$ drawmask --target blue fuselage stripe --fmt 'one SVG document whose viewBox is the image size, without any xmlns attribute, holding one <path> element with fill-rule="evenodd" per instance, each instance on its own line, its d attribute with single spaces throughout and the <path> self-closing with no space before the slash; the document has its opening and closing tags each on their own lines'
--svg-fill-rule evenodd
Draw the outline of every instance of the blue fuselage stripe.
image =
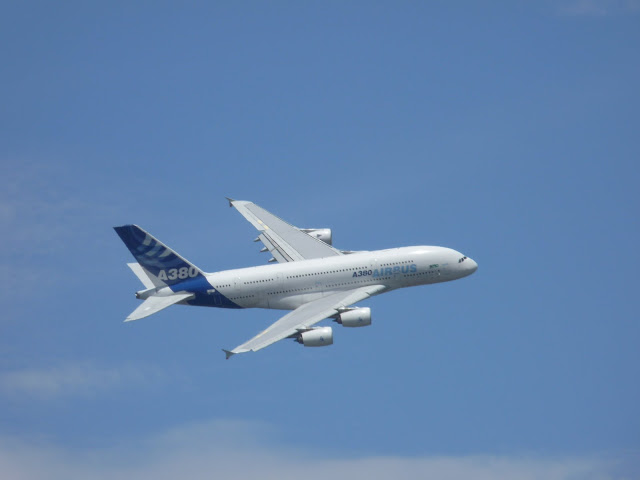
<svg viewBox="0 0 640 480">
<path fill-rule="evenodd" d="M 226 296 L 222 294 L 209 283 L 205 277 L 201 276 L 195 278 L 189 279 L 182 282 L 170 285 L 171 291 L 178 292 L 184 291 L 195 294 L 196 297 L 186 302 L 190 305 L 226 308 L 233 308 L 238 309 L 242 307 L 231 301 Z"/>
</svg>

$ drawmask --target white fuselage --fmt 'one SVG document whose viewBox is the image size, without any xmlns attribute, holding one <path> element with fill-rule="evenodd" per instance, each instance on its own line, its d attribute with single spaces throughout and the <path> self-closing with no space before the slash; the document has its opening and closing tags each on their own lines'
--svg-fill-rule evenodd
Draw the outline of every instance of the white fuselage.
<svg viewBox="0 0 640 480">
<path fill-rule="evenodd" d="M 375 251 L 365 251 L 339 256 L 238 269 L 206 274 L 206 279 L 211 285 L 211 294 L 218 292 L 241 308 L 262 308 L 292 310 L 304 304 L 335 292 L 371 285 L 384 285 L 387 291 L 399 288 L 450 281 L 467 276 L 476 271 L 477 265 L 473 260 L 452 249 L 432 246 L 414 246 Z"/>
</svg>

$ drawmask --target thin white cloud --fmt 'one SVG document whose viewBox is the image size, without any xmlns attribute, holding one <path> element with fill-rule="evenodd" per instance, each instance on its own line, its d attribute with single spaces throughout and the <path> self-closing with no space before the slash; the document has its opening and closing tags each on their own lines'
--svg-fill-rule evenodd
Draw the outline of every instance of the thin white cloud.
<svg viewBox="0 0 640 480">
<path fill-rule="evenodd" d="M 69 226 L 89 220 L 104 213 L 108 207 L 97 202 L 92 202 L 78 194 L 72 183 L 67 185 L 58 183 L 70 176 L 64 168 L 52 162 L 45 163 L 23 162 L 7 162 L 0 170 L 0 227 L 5 233 L 2 253 L 8 256 L 21 253 L 29 253 L 48 254 L 60 248 L 71 238 L 79 234 Z"/>
<path fill-rule="evenodd" d="M 4 396 L 16 398 L 31 399 L 49 399 L 58 397 L 91 395 L 100 392 L 135 385 L 148 384 L 159 379 L 162 374 L 157 371 L 147 368 L 128 367 L 110 368 L 99 367 L 86 363 L 80 363 L 41 368 L 29 368 L 0 372 L 0 391 Z"/>
<path fill-rule="evenodd" d="M 617 14 L 640 12 L 640 1 L 636 0 L 574 0 L 563 3 L 559 8 L 561 14 L 569 16 L 589 16 L 593 17 Z"/>
<path fill-rule="evenodd" d="M 71 246 L 81 247 L 88 244 L 98 249 L 103 241 L 111 240 L 107 218 L 113 207 L 105 202 L 101 202 L 68 179 L 73 177 L 67 168 L 54 162 L 20 162 L 8 160 L 0 163 L 0 230 L 3 234 L 0 258 L 0 301 L 18 304 L 33 292 L 24 285 L 34 285 L 36 281 L 41 289 L 72 275 L 77 259 L 69 256 L 67 269 L 52 268 L 52 263 L 59 261 L 63 254 L 69 255 Z M 101 233 L 97 238 L 95 231 Z"/>
<path fill-rule="evenodd" d="M 599 457 L 585 458 L 546 458 L 531 456 L 485 455 L 410 457 L 390 456 L 382 457 L 338 458 L 296 448 L 276 447 L 268 428 L 245 422 L 229 422 L 216 421 L 180 428 L 143 439 L 128 439 L 116 447 L 101 449 L 62 448 L 54 445 L 29 443 L 12 438 L 0 438 L 0 477 L 27 480 L 45 478 L 53 480 L 93 479 L 104 480 L 127 478 L 133 480 L 188 478 L 192 480 L 218 478 L 304 479 L 310 480 L 367 478 L 367 480 L 432 478 L 440 480 L 501 480 L 611 480 L 634 477 L 633 464 L 625 464 L 624 460 L 611 461 Z"/>
<path fill-rule="evenodd" d="M 601 0 L 577 0 L 563 5 L 560 9 L 560 13 L 571 16 L 602 16 L 607 14 L 608 10 L 608 4 L 609 2 Z"/>
</svg>

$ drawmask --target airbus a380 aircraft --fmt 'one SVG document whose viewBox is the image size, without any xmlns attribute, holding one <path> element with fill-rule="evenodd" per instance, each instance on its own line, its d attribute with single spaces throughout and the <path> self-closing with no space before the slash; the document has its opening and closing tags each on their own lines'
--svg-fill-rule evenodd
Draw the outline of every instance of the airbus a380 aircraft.
<svg viewBox="0 0 640 480">
<path fill-rule="evenodd" d="M 305 346 L 327 346 L 333 343 L 333 328 L 314 326 L 321 321 L 330 318 L 348 328 L 371 325 L 371 309 L 351 306 L 372 296 L 400 288 L 444 282 L 466 277 L 477 270 L 477 262 L 452 249 L 433 246 L 405 247 L 374 251 L 342 251 L 333 247 L 331 229 L 300 229 L 291 225 L 252 202 L 228 199 L 230 206 L 234 207 L 261 233 L 255 240 L 264 243 L 263 251 L 268 251 L 274 256 L 269 261 L 278 264 L 207 273 L 198 268 L 136 225 L 115 226 L 116 231 L 138 262 L 127 264 L 146 287 L 135 295 L 144 302 L 124 320 L 131 321 L 146 317 L 174 304 L 229 308 L 258 308 L 292 310 L 255 337 L 231 350 L 224 350 L 227 359 L 235 354 L 259 350 L 285 338 L 292 338 Z"/>
</svg>

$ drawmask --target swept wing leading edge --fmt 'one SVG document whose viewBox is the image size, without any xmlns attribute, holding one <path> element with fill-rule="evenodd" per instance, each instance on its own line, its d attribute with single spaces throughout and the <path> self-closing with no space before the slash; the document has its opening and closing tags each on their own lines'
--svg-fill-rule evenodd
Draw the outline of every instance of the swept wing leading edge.
<svg viewBox="0 0 640 480">
<path fill-rule="evenodd" d="M 343 308 L 382 292 L 386 287 L 382 285 L 372 285 L 357 288 L 352 290 L 334 293 L 303 305 L 283 317 L 250 340 L 230 351 L 224 350 L 228 359 L 234 354 L 260 350 L 280 340 L 294 335 L 300 331 L 304 331 L 326 318 L 336 314 Z"/>
<path fill-rule="evenodd" d="M 230 206 L 234 207 L 260 232 L 259 239 L 272 254 L 279 263 L 342 255 L 343 253 L 322 241 L 309 235 L 255 204 L 248 201 L 233 200 L 228 198 Z"/>
</svg>

